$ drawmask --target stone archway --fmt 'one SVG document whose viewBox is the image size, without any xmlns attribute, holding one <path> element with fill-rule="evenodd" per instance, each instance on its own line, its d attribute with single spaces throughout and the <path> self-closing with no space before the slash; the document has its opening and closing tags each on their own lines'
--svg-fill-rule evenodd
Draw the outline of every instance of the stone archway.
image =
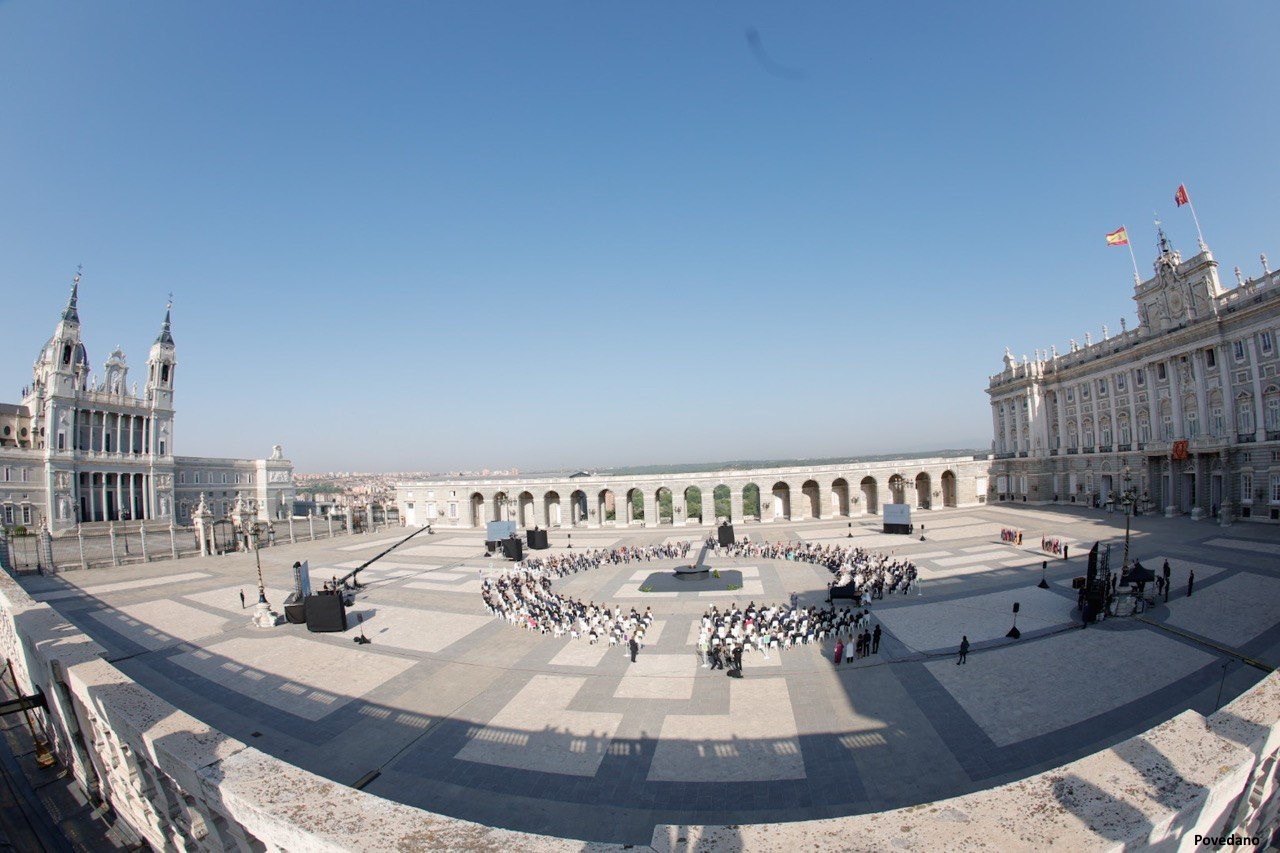
<svg viewBox="0 0 1280 853">
<path fill-rule="evenodd" d="M 604 489 L 599 492 L 597 497 L 596 506 L 589 511 L 589 523 L 602 525 L 611 520 L 614 525 L 618 525 L 619 509 L 625 514 L 625 507 L 618 506 L 615 494 L 612 489 Z"/>
<path fill-rule="evenodd" d="M 848 481 L 844 478 L 838 478 L 831 484 L 830 499 L 832 513 L 839 517 L 847 517 L 851 515 L 849 487 Z"/>
<path fill-rule="evenodd" d="M 860 481 L 860 489 L 865 513 L 873 515 L 878 514 L 879 510 L 878 493 L 878 484 L 875 478 L 867 476 Z"/>
<path fill-rule="evenodd" d="M 905 497 L 906 481 L 901 474 L 894 473 L 890 478 L 888 483 L 891 503 L 900 504 L 905 503 Z"/>
<path fill-rule="evenodd" d="M 717 521 L 724 519 L 733 524 L 731 500 L 731 492 L 727 485 L 721 484 L 714 487 L 712 493 L 713 497 L 714 517 Z"/>
<path fill-rule="evenodd" d="M 516 519 L 518 526 L 526 529 L 534 526 L 535 522 L 534 501 L 533 495 L 529 491 L 525 491 L 520 493 L 517 499 L 516 515 Z"/>
<path fill-rule="evenodd" d="M 470 526 L 474 528 L 477 527 L 483 527 L 488 519 L 485 512 L 486 502 L 484 497 L 480 492 L 475 492 L 470 495 L 469 501 L 470 507 Z"/>
<path fill-rule="evenodd" d="M 563 524 L 562 509 L 558 492 L 554 491 L 550 491 L 545 494 L 543 499 L 544 515 L 547 527 L 551 528 L 555 527 L 559 527 Z"/>
<path fill-rule="evenodd" d="M 790 520 L 791 516 L 791 492 L 790 487 L 785 481 L 778 481 L 772 488 L 772 518 Z"/>
<path fill-rule="evenodd" d="M 954 472 L 950 470 L 945 470 L 941 476 L 941 486 L 943 507 L 953 507 L 957 506 L 957 496 L 956 477 Z"/>
<path fill-rule="evenodd" d="M 570 496 L 570 512 L 569 521 L 571 526 L 576 526 L 584 523 L 588 521 L 589 515 L 588 498 L 585 492 L 581 490 L 574 490 Z"/>
<path fill-rule="evenodd" d="M 917 504 L 917 508 L 924 509 L 930 508 L 932 503 L 931 486 L 931 479 L 928 473 L 924 472 L 919 472 L 915 479 L 915 485 Z"/>
<path fill-rule="evenodd" d="M 819 484 L 814 480 L 807 480 L 802 484 L 801 491 L 804 498 L 801 503 L 802 518 L 817 519 L 822 517 L 821 508 L 821 496 Z"/>
<path fill-rule="evenodd" d="M 672 491 L 666 487 L 661 487 L 654 493 L 654 500 L 655 510 L 657 517 L 656 522 L 659 524 L 674 524 L 674 504 Z"/>
<path fill-rule="evenodd" d="M 647 521 L 645 514 L 644 501 L 644 492 L 637 488 L 631 488 L 626 492 L 625 505 L 616 509 L 616 523 L 620 525 L 629 525 L 635 522 L 643 523 Z"/>
<path fill-rule="evenodd" d="M 702 489 L 697 486 L 689 486 L 684 491 L 684 498 L 686 510 L 686 518 L 690 523 L 696 516 L 701 523 L 704 512 L 708 511 L 703 504 L 703 498 Z"/>
<path fill-rule="evenodd" d="M 753 519 L 757 521 L 762 520 L 761 498 L 760 487 L 753 482 L 745 485 L 742 490 L 743 516 L 744 521 Z"/>
</svg>

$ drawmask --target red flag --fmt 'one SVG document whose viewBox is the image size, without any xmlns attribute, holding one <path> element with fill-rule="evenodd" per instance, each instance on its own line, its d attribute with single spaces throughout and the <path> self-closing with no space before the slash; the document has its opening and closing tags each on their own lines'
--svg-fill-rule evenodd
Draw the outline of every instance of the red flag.
<svg viewBox="0 0 1280 853">
<path fill-rule="evenodd" d="M 1180 184 L 1175 194 L 1175 202 L 1178 207 L 1189 204 L 1189 196 L 1185 184 Z"/>
<path fill-rule="evenodd" d="M 1108 245 L 1128 245 L 1129 242 L 1126 228 L 1122 227 L 1115 231 L 1107 234 L 1105 238 Z"/>
</svg>

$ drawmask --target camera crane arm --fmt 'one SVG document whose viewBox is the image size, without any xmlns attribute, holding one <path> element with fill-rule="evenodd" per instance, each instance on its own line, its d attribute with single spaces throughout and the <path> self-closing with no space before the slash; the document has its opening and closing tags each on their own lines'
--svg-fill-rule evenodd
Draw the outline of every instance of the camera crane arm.
<svg viewBox="0 0 1280 853">
<path fill-rule="evenodd" d="M 354 579 L 357 574 L 364 569 L 421 533 L 430 529 L 429 525 L 421 528 L 415 531 L 378 554 L 350 572 L 337 581 L 337 586 L 340 588 L 346 585 L 348 581 Z"/>
</svg>

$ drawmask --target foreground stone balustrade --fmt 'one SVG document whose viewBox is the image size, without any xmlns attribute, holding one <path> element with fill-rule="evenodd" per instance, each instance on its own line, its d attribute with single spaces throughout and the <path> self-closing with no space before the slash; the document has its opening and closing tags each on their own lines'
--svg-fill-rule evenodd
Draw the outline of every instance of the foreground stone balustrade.
<svg viewBox="0 0 1280 853">
<path fill-rule="evenodd" d="M 0 576 L 0 644 L 28 693 L 38 685 L 50 700 L 44 727 L 60 759 L 92 795 L 106 799 L 139 836 L 158 849 L 335 851 L 382 850 L 606 851 L 623 848 L 496 829 L 390 802 L 290 766 L 206 725 L 146 690 L 102 657 L 103 649 L 45 604 L 34 602 L 8 575 Z M 874 814 L 805 822 L 732 826 L 657 826 L 651 843 L 654 851 L 816 849 L 1081 850 L 1193 850 L 1196 835 L 1266 837 L 1276 830 L 1280 796 L 1275 779 L 1280 739 L 1280 675 L 1274 673 L 1207 720 L 1191 710 L 1113 747 L 1027 779 L 943 801 Z"/>
</svg>

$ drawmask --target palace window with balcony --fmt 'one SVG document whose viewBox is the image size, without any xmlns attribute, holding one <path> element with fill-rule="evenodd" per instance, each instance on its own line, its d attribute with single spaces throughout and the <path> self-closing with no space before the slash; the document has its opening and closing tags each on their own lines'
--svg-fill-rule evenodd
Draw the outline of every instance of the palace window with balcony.
<svg viewBox="0 0 1280 853">
<path fill-rule="evenodd" d="M 1241 472 L 1240 477 L 1240 502 L 1250 504 L 1253 500 L 1253 477 L 1251 472 Z"/>
</svg>

